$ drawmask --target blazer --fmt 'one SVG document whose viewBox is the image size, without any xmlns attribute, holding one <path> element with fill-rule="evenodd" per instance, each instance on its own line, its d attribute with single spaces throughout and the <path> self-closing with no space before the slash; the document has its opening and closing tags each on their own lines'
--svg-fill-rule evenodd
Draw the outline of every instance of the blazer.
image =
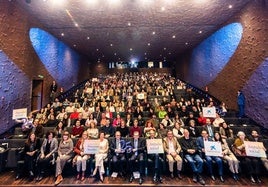
<svg viewBox="0 0 268 187">
<path fill-rule="evenodd" d="M 58 140 L 55 138 L 53 138 L 50 145 L 50 150 L 49 154 L 54 155 L 56 152 L 58 148 Z M 44 140 L 41 147 L 41 154 L 44 154 L 46 148 L 47 142 L 48 144 L 48 139 L 44 139 Z"/>
<path fill-rule="evenodd" d="M 111 153 L 112 154 L 117 154 L 115 153 L 116 145 L 116 138 L 112 138 L 110 142 L 109 149 L 110 147 Z M 124 154 L 126 147 L 126 143 L 125 139 L 120 138 L 120 144 L 121 150 L 123 150 L 122 154 L 123 152 Z"/>
<path fill-rule="evenodd" d="M 138 138 L 138 149 L 137 147 L 138 154 L 143 153 L 144 153 L 144 151 L 146 147 L 145 143 L 145 139 L 143 138 Z M 134 142 L 134 138 L 131 138 L 130 143 L 130 144 L 133 150 L 135 147 Z"/>
<path fill-rule="evenodd" d="M 177 138 L 173 137 L 172 141 L 174 149 L 175 149 L 175 152 L 177 152 L 178 155 L 181 151 L 181 147 L 178 141 L 177 142 Z M 163 140 L 163 146 L 164 150 L 168 155 L 169 153 L 169 142 L 168 137 L 165 137 Z"/>
<path fill-rule="evenodd" d="M 204 140 L 202 136 L 201 136 L 196 139 L 197 147 L 198 150 L 201 154 L 202 152 L 203 147 L 204 149 Z M 213 141 L 212 138 L 208 137 L 208 141 Z"/>
</svg>

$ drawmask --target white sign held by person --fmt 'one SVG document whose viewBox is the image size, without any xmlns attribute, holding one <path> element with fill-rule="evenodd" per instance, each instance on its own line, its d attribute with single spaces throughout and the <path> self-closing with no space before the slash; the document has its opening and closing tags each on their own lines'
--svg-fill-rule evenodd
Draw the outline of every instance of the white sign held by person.
<svg viewBox="0 0 268 187">
<path fill-rule="evenodd" d="M 210 141 L 204 141 L 205 155 L 208 156 L 218 156 L 222 157 L 223 156 L 222 153 L 222 147 L 220 142 Z"/>
<path fill-rule="evenodd" d="M 20 109 L 15 109 L 14 108 L 12 117 L 13 121 L 15 119 L 20 119 L 27 118 L 27 108 L 22 108 Z"/>
<path fill-rule="evenodd" d="M 98 140 L 85 140 L 84 143 L 84 154 L 94 154 L 98 153 L 99 149 L 99 147 L 100 141 Z"/>
<path fill-rule="evenodd" d="M 145 98 L 144 93 L 141 93 L 137 94 L 137 99 L 143 100 Z"/>
<path fill-rule="evenodd" d="M 216 108 L 214 107 L 202 107 L 203 115 L 204 117 L 215 118 L 216 116 Z"/>
<path fill-rule="evenodd" d="M 244 141 L 246 153 L 247 156 L 257 157 L 261 157 L 266 158 L 266 155 L 264 147 L 263 142 L 258 142 L 248 141 Z"/>
<path fill-rule="evenodd" d="M 146 141 L 147 149 L 147 153 L 150 154 L 157 154 L 164 153 L 162 141 L 162 139 L 147 139 Z"/>
</svg>

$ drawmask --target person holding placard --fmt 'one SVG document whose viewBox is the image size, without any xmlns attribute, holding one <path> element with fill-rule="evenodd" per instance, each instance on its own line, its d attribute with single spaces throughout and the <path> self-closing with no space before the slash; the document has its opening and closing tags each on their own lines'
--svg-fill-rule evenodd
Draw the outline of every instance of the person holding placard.
<svg viewBox="0 0 268 187">
<path fill-rule="evenodd" d="M 159 154 L 148 154 L 148 159 L 152 160 L 154 163 L 154 175 L 153 180 L 154 182 L 158 182 L 162 183 L 163 181 L 162 176 L 161 178 L 161 173 L 160 164 L 164 162 L 164 161 L 160 156 Z M 148 139 L 154 139 L 158 136 L 156 136 L 156 131 L 152 129 L 149 131 L 150 137 L 149 135 Z M 147 148 L 148 150 L 148 145 Z"/>
<path fill-rule="evenodd" d="M 109 148 L 108 140 L 105 138 L 105 134 L 104 132 L 100 132 L 99 139 L 100 142 L 99 147 L 98 153 L 95 154 L 95 168 L 93 172 L 92 176 L 95 176 L 98 170 L 99 172 L 100 181 L 103 182 L 103 174 L 105 173 L 104 164 L 104 160 L 107 156 Z"/>
<path fill-rule="evenodd" d="M 197 142 L 198 151 L 200 152 L 202 159 L 203 157 L 206 161 L 206 162 L 210 176 L 213 181 L 215 181 L 215 178 L 213 172 L 212 163 L 213 159 L 217 164 L 218 168 L 218 173 L 220 177 L 220 181 L 223 182 L 224 182 L 223 175 L 223 166 L 222 159 L 220 157 L 216 156 L 207 156 L 205 153 L 205 141 L 213 141 L 214 137 L 213 136 L 213 140 L 210 136 L 209 138 L 208 132 L 206 130 L 202 130 L 201 135 L 201 136 L 197 138 L 196 142 Z"/>
<path fill-rule="evenodd" d="M 221 143 L 222 149 L 223 159 L 228 161 L 229 169 L 231 172 L 234 180 L 236 181 L 238 180 L 239 166 L 239 162 L 238 160 L 230 149 L 225 138 L 224 140 L 219 132 L 216 132 L 214 136 L 215 141 L 217 141 Z"/>
<path fill-rule="evenodd" d="M 126 164 L 125 149 L 125 140 L 122 139 L 120 131 L 116 131 L 115 136 L 115 138 L 111 140 L 110 144 L 110 148 L 112 157 L 113 169 L 117 172 L 122 176 L 125 171 L 124 169 Z"/>
<path fill-rule="evenodd" d="M 257 183 L 255 182 L 261 183 L 261 181 L 259 177 L 260 171 L 260 159 L 255 157 L 250 157 L 246 155 L 246 153 L 244 141 L 248 141 L 248 139 L 246 137 L 244 132 L 243 131 L 239 131 L 237 135 L 237 137 L 233 145 L 233 149 L 235 154 L 242 164 L 246 166 L 247 170 L 247 172 L 250 176 L 250 181 L 253 183 Z"/>
<path fill-rule="evenodd" d="M 197 147 L 196 140 L 191 137 L 188 129 L 184 129 L 184 136 L 179 139 L 179 142 L 181 146 L 183 153 L 184 156 L 189 163 L 192 169 L 193 173 L 193 182 L 195 182 L 195 183 L 199 181 L 200 184 L 205 185 L 205 181 L 203 179 L 201 175 L 203 168 L 203 161 L 199 155 Z"/>
<path fill-rule="evenodd" d="M 73 163 L 76 164 L 77 172 L 76 180 L 77 178 L 77 180 L 81 179 L 82 182 L 85 178 L 85 173 L 87 166 L 87 161 L 90 157 L 90 155 L 84 153 L 84 143 L 87 139 L 88 141 L 88 135 L 87 131 L 84 131 L 82 134 L 82 136 L 77 142 L 74 148 L 74 153 L 75 151 L 76 155 L 73 160 Z M 81 172 L 81 168 L 82 170 L 82 175 Z"/>
<path fill-rule="evenodd" d="M 141 139 L 138 131 L 135 131 L 133 137 L 130 142 L 131 143 L 132 151 L 128 154 L 130 164 L 128 165 L 130 165 L 129 169 L 130 169 L 131 176 L 129 180 L 129 182 L 132 182 L 134 178 L 133 173 L 133 166 L 135 165 L 135 161 L 137 160 L 139 165 L 139 174 L 140 172 L 139 184 L 142 184 L 143 182 L 143 177 L 142 177 L 144 173 L 144 159 L 145 143 L 144 139 Z"/>
<path fill-rule="evenodd" d="M 179 143 L 178 142 L 176 137 L 174 137 L 173 133 L 170 129 L 167 133 L 167 137 L 163 139 L 163 144 L 164 150 L 166 154 L 167 160 L 168 158 L 169 168 L 171 178 L 174 178 L 173 168 L 174 166 L 174 162 L 178 163 L 177 164 L 177 175 L 179 179 L 182 179 L 181 173 L 182 165 L 182 159 L 179 154 L 180 154 L 181 150 L 181 147 Z"/>
<path fill-rule="evenodd" d="M 259 135 L 257 131 L 256 130 L 252 130 L 251 135 L 250 137 L 249 135 L 249 140 L 251 141 L 258 142 L 262 142 L 263 144 L 263 137 Z M 263 164 L 267 171 L 268 171 L 268 161 L 267 156 L 266 157 L 262 157 L 260 158 Z M 266 156 L 267 155 L 267 151 L 266 147 L 263 146 L 263 150 L 266 152 Z"/>
</svg>

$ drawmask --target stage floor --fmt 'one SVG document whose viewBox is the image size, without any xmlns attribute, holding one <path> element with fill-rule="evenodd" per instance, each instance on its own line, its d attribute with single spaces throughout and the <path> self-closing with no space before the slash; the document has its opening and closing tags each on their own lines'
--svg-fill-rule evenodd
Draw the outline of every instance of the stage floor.
<svg viewBox="0 0 268 187">
<path fill-rule="evenodd" d="M 105 177 L 103 183 L 102 183 L 94 178 L 87 178 L 83 181 L 76 180 L 75 176 L 69 176 L 65 177 L 63 181 L 58 186 L 144 186 L 144 187 L 149 186 L 203 186 L 198 183 L 194 183 L 192 180 L 192 177 L 183 175 L 183 179 L 181 180 L 177 178 L 172 179 L 167 176 L 163 176 L 163 183 L 155 183 L 152 181 L 152 177 L 149 176 L 144 178 L 144 183 L 141 185 L 138 184 L 138 179 L 136 179 L 131 183 L 128 182 L 128 178 L 124 178 L 118 177 L 120 178 Z M 50 186 L 54 186 L 55 177 L 51 176 L 45 178 L 39 182 L 34 181 L 30 181 L 26 178 L 15 180 L 15 171 L 5 171 L 0 174 L 0 186 L 4 186 L 8 187 L 15 186 L 43 186 L 41 187 Z M 231 187 L 238 186 L 268 186 L 268 176 L 261 176 L 262 183 L 256 184 L 251 183 L 247 177 L 240 177 L 240 180 L 236 182 L 229 176 L 225 176 L 225 182 L 223 183 L 218 179 L 216 177 L 216 181 L 212 181 L 209 177 L 204 176 L 205 183 L 206 181 L 206 186 L 233 186 Z"/>
</svg>

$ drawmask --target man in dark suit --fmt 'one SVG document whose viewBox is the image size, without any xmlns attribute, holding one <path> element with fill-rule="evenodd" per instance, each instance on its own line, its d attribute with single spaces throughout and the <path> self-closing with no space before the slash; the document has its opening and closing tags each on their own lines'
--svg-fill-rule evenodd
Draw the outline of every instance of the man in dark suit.
<svg viewBox="0 0 268 187">
<path fill-rule="evenodd" d="M 206 130 L 202 130 L 201 136 L 197 138 L 196 142 L 197 144 L 198 150 L 200 153 L 202 158 L 206 160 L 206 162 L 209 172 L 210 175 L 212 180 L 215 181 L 215 178 L 213 173 L 212 162 L 213 160 L 217 163 L 218 167 L 218 172 L 220 177 L 220 181 L 223 182 L 224 182 L 223 175 L 223 168 L 222 159 L 220 157 L 214 156 L 209 156 L 205 155 L 204 142 L 207 141 L 214 141 L 208 136 L 208 132 Z"/>
<path fill-rule="evenodd" d="M 129 182 L 132 182 L 134 178 L 133 175 L 133 166 L 135 165 L 135 161 L 138 161 L 139 167 L 140 176 L 139 180 L 139 184 L 141 184 L 143 183 L 144 165 L 144 159 L 145 143 L 144 139 L 140 138 L 139 136 L 140 136 L 138 131 L 135 131 L 133 137 L 130 142 L 132 149 L 132 150 L 129 154 L 129 161 L 130 177 Z"/>
<path fill-rule="evenodd" d="M 148 154 L 148 159 L 152 160 L 154 163 L 154 175 L 153 180 L 154 182 L 158 182 L 162 183 L 163 181 L 162 177 L 161 176 L 162 170 L 160 169 L 164 166 L 162 166 L 164 161 L 162 157 L 161 158 L 160 154 Z M 154 131 L 153 129 L 149 131 L 150 137 L 149 135 L 149 139 L 154 139 L 156 138 L 156 134 L 155 129 Z"/>
<path fill-rule="evenodd" d="M 201 175 L 203 168 L 203 161 L 199 155 L 195 139 L 191 137 L 188 129 L 184 129 L 184 135 L 183 137 L 179 139 L 179 143 L 180 143 L 183 154 L 185 158 L 188 162 L 193 172 L 193 182 L 198 182 L 203 185 L 205 185 L 205 181 L 203 179 Z"/>
<path fill-rule="evenodd" d="M 206 120 L 206 125 L 204 126 L 204 130 L 208 133 L 208 137 L 213 140 L 214 140 L 215 129 L 211 122 L 211 121 L 208 117 Z"/>
<path fill-rule="evenodd" d="M 125 170 L 126 161 L 125 152 L 125 146 L 126 148 L 125 140 L 122 139 L 120 131 L 116 131 L 115 134 L 115 138 L 111 140 L 110 145 L 110 147 L 112 158 L 113 169 L 114 171 L 119 173 L 122 177 Z"/>
</svg>

